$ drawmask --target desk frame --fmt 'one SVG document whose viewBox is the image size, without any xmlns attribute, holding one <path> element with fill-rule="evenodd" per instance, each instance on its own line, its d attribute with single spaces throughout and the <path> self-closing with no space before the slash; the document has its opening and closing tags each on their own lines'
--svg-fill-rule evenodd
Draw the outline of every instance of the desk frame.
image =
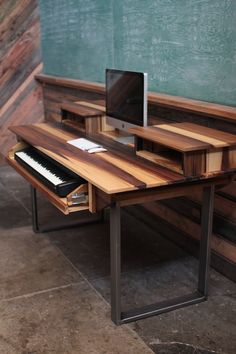
<svg viewBox="0 0 236 354">
<path fill-rule="evenodd" d="M 110 208 L 110 246 L 111 268 L 111 317 L 114 323 L 118 325 L 145 318 L 180 308 L 186 306 L 195 304 L 203 301 L 207 299 L 208 293 L 210 258 L 210 238 L 212 230 L 213 207 L 214 195 L 214 185 L 212 185 L 203 187 L 203 193 L 201 215 L 201 236 L 199 260 L 198 283 L 198 287 L 195 293 L 156 303 L 136 309 L 132 309 L 122 313 L 121 306 L 121 227 L 121 207 L 119 202 L 114 202 Z"/>
</svg>

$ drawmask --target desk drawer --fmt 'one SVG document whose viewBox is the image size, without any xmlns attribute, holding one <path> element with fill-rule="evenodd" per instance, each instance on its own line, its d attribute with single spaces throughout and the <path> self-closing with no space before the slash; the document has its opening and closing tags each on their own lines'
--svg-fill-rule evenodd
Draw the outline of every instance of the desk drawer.
<svg viewBox="0 0 236 354">
<path fill-rule="evenodd" d="M 85 210 L 88 210 L 92 213 L 96 212 L 94 188 L 91 184 L 87 183 L 82 184 L 74 189 L 74 190 L 65 197 L 62 198 L 53 192 L 26 169 L 14 159 L 15 152 L 23 149 L 29 145 L 24 142 L 19 142 L 10 150 L 8 155 L 7 162 L 20 174 L 35 188 L 41 192 L 52 204 L 65 214 L 68 214 L 72 212 L 77 212 Z"/>
</svg>

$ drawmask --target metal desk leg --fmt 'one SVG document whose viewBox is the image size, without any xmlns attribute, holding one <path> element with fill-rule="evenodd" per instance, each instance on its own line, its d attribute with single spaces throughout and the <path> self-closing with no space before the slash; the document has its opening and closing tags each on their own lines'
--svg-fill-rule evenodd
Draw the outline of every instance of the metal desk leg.
<svg viewBox="0 0 236 354">
<path fill-rule="evenodd" d="M 120 284 L 121 270 L 121 249 L 120 226 L 120 206 L 117 204 L 113 204 L 110 209 L 110 247 L 111 269 L 111 318 L 115 324 L 121 324 L 121 288 Z"/>
<path fill-rule="evenodd" d="M 31 200 L 32 218 L 32 224 L 33 230 L 35 233 L 39 233 L 40 232 L 39 228 L 38 219 L 37 200 L 37 193 L 35 188 L 31 185 L 30 186 L 31 196 Z"/>
<path fill-rule="evenodd" d="M 210 261 L 211 248 L 210 245 L 210 239 L 212 231 L 213 210 L 214 198 L 214 186 L 212 186 L 203 188 L 202 208 L 201 213 L 201 239 L 200 243 L 199 264 L 198 291 L 206 297 L 208 296 L 208 284 Z"/>
<path fill-rule="evenodd" d="M 201 219 L 201 236 L 199 262 L 198 287 L 194 293 L 188 294 L 171 299 L 144 306 L 140 308 L 131 309 L 122 313 L 121 306 L 121 251 L 120 222 L 120 206 L 117 204 L 113 204 L 110 209 L 110 235 L 111 257 L 111 317 L 113 321 L 117 325 L 149 317 L 201 302 L 207 299 L 208 287 L 208 281 L 210 261 L 210 238 L 212 230 L 213 200 L 214 202 L 214 186 L 212 186 L 203 188 L 202 214 Z"/>
</svg>

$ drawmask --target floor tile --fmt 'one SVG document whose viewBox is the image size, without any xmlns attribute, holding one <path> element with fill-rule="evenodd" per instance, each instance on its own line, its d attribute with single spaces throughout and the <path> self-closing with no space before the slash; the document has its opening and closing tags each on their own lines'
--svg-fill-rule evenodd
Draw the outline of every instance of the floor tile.
<svg viewBox="0 0 236 354">
<path fill-rule="evenodd" d="M 4 185 L 0 182 L 0 196 L 1 194 L 0 203 L 0 230 L 3 229 L 10 229 L 14 227 L 20 227 L 28 225 L 32 224 L 31 223 L 31 216 L 29 212 L 25 206 L 23 198 L 20 200 L 18 200 L 12 196 L 12 195 Z"/>
<path fill-rule="evenodd" d="M 61 286 L 75 282 L 81 281 L 81 277 L 64 257 L 58 249 L 53 245 L 41 234 L 34 234 L 30 227 L 26 227 L 7 230 L 1 230 L 0 245 L 0 299 L 9 298 L 50 288 Z"/>
<path fill-rule="evenodd" d="M 178 344 L 183 350 L 185 346 L 189 345 L 190 349 L 188 353 L 198 353 L 197 347 L 201 354 L 200 349 L 230 354 L 235 354 L 236 350 L 236 295 L 211 296 L 207 301 L 158 316 L 138 321 L 130 326 L 138 332 L 142 338 L 145 338 L 145 342 L 157 353 L 173 353 L 170 344 Z M 191 347 L 196 347 L 194 352 Z M 160 352 L 159 348 L 164 350 Z M 163 351 L 167 349 L 170 351 Z"/>
<path fill-rule="evenodd" d="M 0 347 L 1 353 L 8 354 L 24 354 L 28 353 L 47 354 L 144 354 L 149 354 L 153 353 L 135 333 L 125 326 L 115 326 L 110 319 L 110 309 L 98 295 L 85 283 L 80 284 L 64 289 L 25 298 L 0 303 Z"/>
<path fill-rule="evenodd" d="M 30 198 L 29 200 L 30 192 L 30 188 L 29 183 L 10 166 L 6 165 L 0 167 L 0 182 L 2 186 L 3 184 L 4 189 L 10 194 L 12 198 L 16 200 L 23 205 L 26 210 L 30 211 L 31 207 L 30 206 Z"/>
</svg>

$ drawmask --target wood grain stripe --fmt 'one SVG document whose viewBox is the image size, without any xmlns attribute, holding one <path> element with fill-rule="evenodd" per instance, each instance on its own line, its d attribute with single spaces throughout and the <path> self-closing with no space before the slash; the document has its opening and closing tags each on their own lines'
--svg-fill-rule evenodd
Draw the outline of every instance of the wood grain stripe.
<svg viewBox="0 0 236 354">
<path fill-rule="evenodd" d="M 34 126 L 41 130 L 46 134 L 50 134 L 54 137 L 61 138 L 63 141 L 64 142 L 68 140 L 76 139 L 77 137 L 73 131 L 73 133 L 66 130 L 58 129 L 59 125 L 57 125 L 58 127 L 51 123 L 38 123 L 40 124 L 35 124 Z"/>
<path fill-rule="evenodd" d="M 218 139 L 229 145 L 235 145 L 236 143 L 236 135 L 219 130 L 214 129 L 191 123 L 185 122 L 183 123 L 179 123 L 173 124 L 173 126 L 181 128 L 183 128 L 187 131 L 191 132 L 195 132 L 207 138 L 213 138 Z"/>
<path fill-rule="evenodd" d="M 151 187 L 156 186 L 157 183 L 160 183 L 160 186 L 163 182 L 165 185 L 168 181 L 165 179 L 159 177 L 159 178 L 155 175 L 151 175 L 148 171 L 142 170 L 137 166 L 133 164 L 131 165 L 127 160 L 118 158 L 111 154 L 111 153 L 107 152 L 106 154 L 100 154 L 99 157 L 100 158 L 108 162 L 114 166 L 116 166 L 125 171 L 139 180 L 143 182 L 143 187 Z"/>
<path fill-rule="evenodd" d="M 104 113 L 105 113 L 106 109 L 105 108 L 105 103 L 103 104 L 99 104 L 99 102 L 90 102 L 82 101 L 78 101 L 74 103 L 79 104 L 82 106 L 93 108 Z"/>
<path fill-rule="evenodd" d="M 205 135 L 190 131 L 187 131 L 181 127 L 164 124 L 162 125 L 158 125 L 158 128 L 161 129 L 165 130 L 169 132 L 173 132 L 181 135 L 187 137 L 210 144 L 213 147 L 225 147 L 229 145 L 224 141 L 209 137 Z"/>
</svg>

